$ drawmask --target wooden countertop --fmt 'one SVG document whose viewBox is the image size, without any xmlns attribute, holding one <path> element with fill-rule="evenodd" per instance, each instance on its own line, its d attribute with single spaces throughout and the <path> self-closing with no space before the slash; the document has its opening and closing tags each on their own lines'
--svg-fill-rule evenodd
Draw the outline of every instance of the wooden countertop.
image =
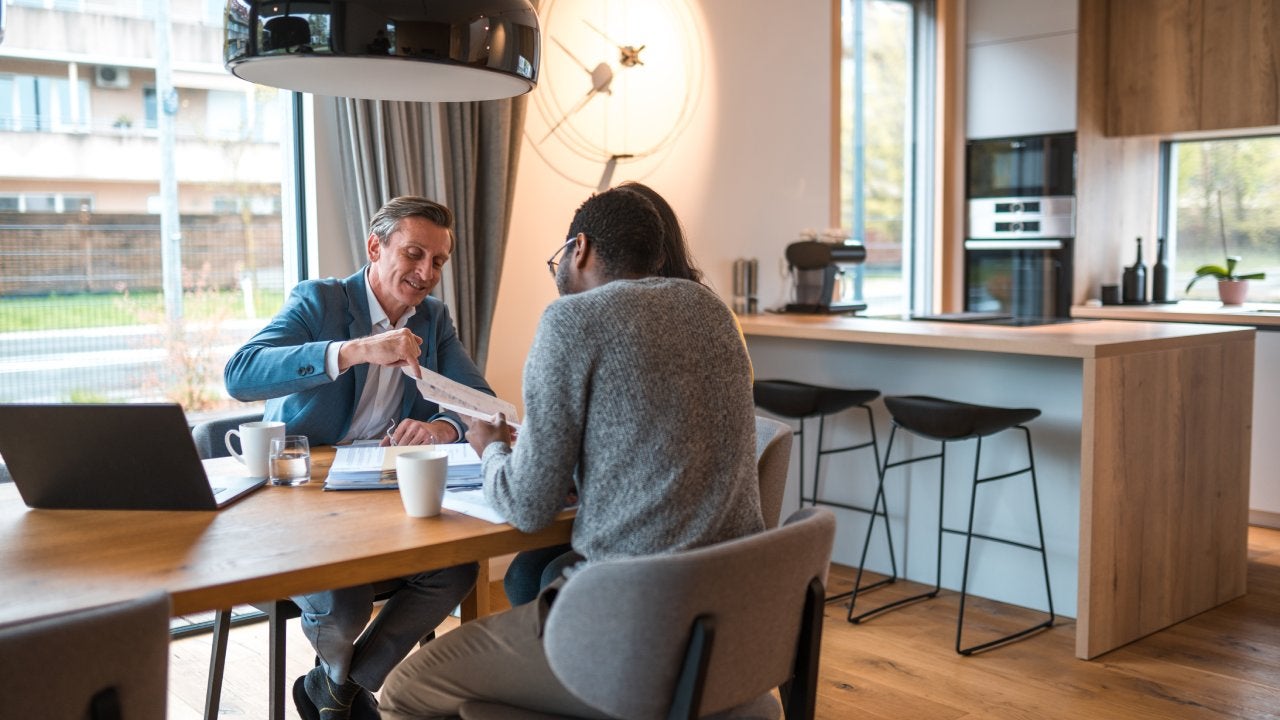
<svg viewBox="0 0 1280 720">
<path fill-rule="evenodd" d="M 1248 303 L 1237 306 L 1228 306 L 1212 301 L 1182 301 L 1172 304 L 1146 305 L 1072 306 L 1071 316 L 1081 318 L 1101 318 L 1105 319 L 1241 325 L 1253 326 L 1262 329 L 1280 329 L 1280 304 Z"/>
<path fill-rule="evenodd" d="M 1079 358 L 1113 357 L 1145 352 L 1219 344 L 1224 341 L 1252 339 L 1255 332 L 1252 327 L 1225 327 L 1221 325 L 1097 320 L 1028 327 L 1015 327 L 962 323 L 815 315 L 762 314 L 738 317 L 746 337 L 775 337 L 1001 353 L 1037 356 Z"/>
</svg>

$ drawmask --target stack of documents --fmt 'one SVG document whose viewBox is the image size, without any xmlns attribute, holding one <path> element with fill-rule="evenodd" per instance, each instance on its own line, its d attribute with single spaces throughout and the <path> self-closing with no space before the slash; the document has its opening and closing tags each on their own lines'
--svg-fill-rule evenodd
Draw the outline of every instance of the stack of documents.
<svg viewBox="0 0 1280 720">
<path fill-rule="evenodd" d="M 481 487 L 482 481 L 480 458 L 468 443 L 444 445 L 383 446 L 371 445 L 353 445 L 337 447 L 335 457 L 325 482 L 324 490 L 394 489 L 398 487 L 395 469 L 395 457 L 401 453 L 418 450 L 433 449 L 444 451 L 448 456 L 448 468 L 447 485 L 450 489 L 476 489 Z"/>
</svg>

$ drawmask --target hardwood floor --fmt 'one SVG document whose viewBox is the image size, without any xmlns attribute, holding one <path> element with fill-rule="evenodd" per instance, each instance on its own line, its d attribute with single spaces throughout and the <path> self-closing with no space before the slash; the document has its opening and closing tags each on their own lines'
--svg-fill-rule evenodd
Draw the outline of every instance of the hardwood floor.
<svg viewBox="0 0 1280 720">
<path fill-rule="evenodd" d="M 821 720 L 869 719 L 1084 718 L 1154 719 L 1159 718 L 1280 718 L 1280 531 L 1251 527 L 1249 534 L 1249 595 L 1088 662 L 1073 658 L 1075 622 L 1069 620 L 1020 642 L 967 658 L 954 653 L 957 593 L 884 614 L 859 626 L 845 622 L 846 607 L 831 603 L 826 610 L 817 717 Z M 221 718 L 266 718 L 266 625 L 260 624 L 235 629 L 229 649 Z M 171 657 L 169 717 L 176 720 L 201 717 L 209 652 L 208 635 L 174 641 Z M 1034 622 L 1042 615 L 980 599 L 969 604 L 965 643 Z M 288 670 L 291 678 L 311 667 L 312 654 L 295 621 L 290 623 Z M 901 583 L 865 596 L 868 607 L 918 589 L 913 584 Z M 852 573 L 838 566 L 832 571 L 832 591 L 851 585 Z"/>
</svg>

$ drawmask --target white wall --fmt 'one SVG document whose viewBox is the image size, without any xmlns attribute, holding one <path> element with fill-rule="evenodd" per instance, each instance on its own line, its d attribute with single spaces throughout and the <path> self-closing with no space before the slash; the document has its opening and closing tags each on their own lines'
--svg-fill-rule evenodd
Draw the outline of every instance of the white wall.
<svg viewBox="0 0 1280 720">
<path fill-rule="evenodd" d="M 728 300 L 732 261 L 738 257 L 758 257 L 761 265 L 760 296 L 763 306 L 779 304 L 783 285 L 777 269 L 784 248 L 803 228 L 827 226 L 829 213 L 830 22 L 830 0 L 793 0 L 784 5 L 772 0 L 692 0 L 705 44 L 703 87 L 693 120 L 662 164 L 646 177 L 633 177 L 625 164 L 618 167 L 613 183 L 635 178 L 652 186 L 669 200 L 684 223 L 695 256 L 712 286 Z M 544 262 L 562 242 L 574 211 L 593 189 L 573 184 L 554 172 L 526 144 L 520 160 L 509 247 L 506 254 L 486 376 L 500 396 L 519 402 L 523 363 L 541 313 L 556 294 Z"/>
</svg>

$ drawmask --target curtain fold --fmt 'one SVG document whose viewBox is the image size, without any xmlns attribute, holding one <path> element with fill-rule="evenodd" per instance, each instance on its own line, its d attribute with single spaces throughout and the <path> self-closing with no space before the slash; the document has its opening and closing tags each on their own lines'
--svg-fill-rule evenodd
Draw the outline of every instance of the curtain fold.
<svg viewBox="0 0 1280 720">
<path fill-rule="evenodd" d="M 409 194 L 426 196 L 448 205 L 455 214 L 455 247 L 450 261 L 451 273 L 440 289 L 452 312 L 461 341 L 479 368 L 484 371 L 509 228 L 526 101 L 522 98 L 480 102 L 433 104 L 342 99 L 338 107 L 344 185 L 347 190 L 346 212 L 353 260 L 357 266 L 365 262 L 365 240 L 370 217 L 390 198 Z"/>
</svg>

